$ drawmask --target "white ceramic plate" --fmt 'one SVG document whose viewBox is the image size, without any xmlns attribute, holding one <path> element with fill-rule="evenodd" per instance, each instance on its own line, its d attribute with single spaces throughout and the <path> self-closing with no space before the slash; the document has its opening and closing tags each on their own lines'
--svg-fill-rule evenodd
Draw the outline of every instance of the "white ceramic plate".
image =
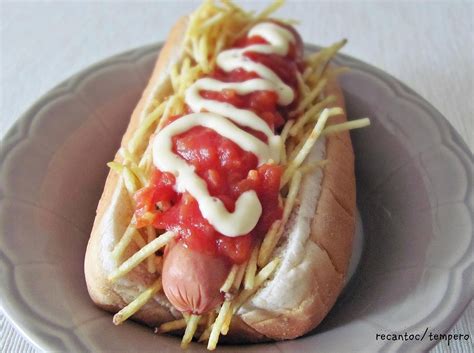
<svg viewBox="0 0 474 353">
<path fill-rule="evenodd" d="M 358 270 L 329 316 L 314 332 L 296 340 L 271 344 L 218 347 L 221 352 L 383 352 L 427 349 L 436 343 L 426 338 L 419 341 L 383 341 L 375 339 L 377 333 L 423 333 L 427 327 L 433 333 L 446 333 L 461 314 L 472 297 L 473 285 L 473 156 L 456 132 L 436 110 L 418 95 L 392 77 L 355 59 L 341 55 L 336 61 L 353 69 L 342 81 L 349 117 L 371 116 L 372 127 L 352 133 L 355 150 L 359 208 L 364 225 L 365 243 Z M 0 289 L 5 313 L 36 346 L 47 351 L 108 351 L 179 352 L 179 339 L 155 335 L 148 329 L 132 322 L 117 327 L 113 326 L 110 315 L 96 308 L 88 298 L 83 273 L 83 258 L 96 207 L 107 172 L 106 162 L 113 157 L 132 110 L 147 80 L 160 45 L 154 45 L 136 49 L 94 65 L 66 81 L 45 95 L 21 117 L 5 137 L 0 154 L 0 269 L 2 285 Z M 204 351 L 204 346 L 193 344 L 189 351 Z"/>
</svg>

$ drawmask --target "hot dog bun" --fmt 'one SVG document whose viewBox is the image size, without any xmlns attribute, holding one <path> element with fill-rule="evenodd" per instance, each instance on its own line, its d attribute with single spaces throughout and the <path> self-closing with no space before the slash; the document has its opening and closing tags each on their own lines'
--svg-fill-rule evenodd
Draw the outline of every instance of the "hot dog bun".
<svg viewBox="0 0 474 353">
<path fill-rule="evenodd" d="M 229 334 L 222 340 L 242 342 L 255 342 L 288 339 L 300 336 L 317 326 L 326 315 L 336 300 L 342 288 L 350 257 L 354 230 L 355 194 L 354 157 L 349 134 L 345 132 L 320 139 L 308 159 L 324 157 L 330 161 L 323 170 L 319 169 L 306 175 L 299 193 L 299 205 L 294 210 L 286 229 L 283 243 L 274 251 L 282 257 L 281 266 L 256 294 L 249 299 L 233 318 Z M 85 277 L 91 298 L 98 306 L 113 313 L 118 311 L 132 301 L 146 288 L 151 285 L 156 277 L 148 272 L 143 262 L 126 275 L 113 283 L 108 280 L 108 275 L 119 266 L 111 255 L 112 250 L 124 233 L 134 211 L 123 181 L 113 170 L 107 177 L 104 190 L 97 209 L 97 214 L 85 256 Z M 152 98 L 159 100 L 170 94 L 171 86 L 168 78 L 170 67 L 179 60 L 183 50 L 183 37 L 189 22 L 189 18 L 182 18 L 173 28 L 166 43 L 161 52 L 150 80 L 139 102 L 132 115 L 131 120 L 122 140 L 122 146 L 126 145 L 142 119 Z M 168 301 L 161 291 L 134 315 L 133 319 L 152 327 L 182 316 Z M 336 96 L 335 106 L 344 107 L 343 95 L 335 78 L 329 78 L 325 94 Z M 138 249 L 132 241 L 123 257 L 128 258 Z M 344 114 L 331 118 L 330 124 L 343 123 L 346 119 Z M 118 153 L 115 158 L 119 162 L 122 158 Z"/>
</svg>

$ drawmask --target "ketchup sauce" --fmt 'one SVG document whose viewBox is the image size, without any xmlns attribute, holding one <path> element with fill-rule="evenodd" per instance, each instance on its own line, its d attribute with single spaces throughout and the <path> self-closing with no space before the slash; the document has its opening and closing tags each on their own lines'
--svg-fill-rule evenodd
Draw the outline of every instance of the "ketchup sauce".
<svg viewBox="0 0 474 353">
<path fill-rule="evenodd" d="M 258 159 L 253 153 L 245 151 L 232 141 L 205 127 L 195 126 L 189 130 L 173 137 L 173 151 L 194 168 L 199 177 L 206 181 L 209 193 L 222 201 L 229 213 L 234 210 L 235 202 L 242 193 L 249 190 L 255 190 L 262 207 L 262 214 L 256 226 L 250 233 L 236 237 L 230 237 L 220 234 L 201 214 L 198 203 L 188 192 L 178 193 L 175 189 L 175 178 L 172 174 L 155 169 L 149 185 L 139 190 L 134 196 L 136 204 L 135 216 L 138 228 L 151 225 L 158 229 L 176 232 L 185 245 L 195 250 L 218 256 L 223 256 L 233 263 L 240 264 L 249 258 L 254 242 L 265 235 L 272 223 L 282 217 L 282 209 L 279 199 L 280 180 L 283 170 L 281 166 L 274 164 L 265 164 L 258 166 Z M 239 95 L 235 90 L 226 90 L 218 92 L 201 90 L 200 95 L 204 98 L 232 104 L 237 108 L 251 110 L 264 120 L 273 131 L 280 131 L 288 117 L 288 112 L 294 106 L 280 107 L 276 93 L 269 91 L 256 91 L 246 95 Z M 253 61 L 263 64 L 272 70 L 298 94 L 297 88 L 296 71 L 301 68 L 302 52 L 302 44 L 299 36 L 290 26 L 284 26 L 292 32 L 297 40 L 291 47 L 286 57 L 276 55 L 249 52 L 245 54 Z M 217 69 L 208 76 L 224 82 L 240 82 L 259 77 L 256 73 L 239 69 L 228 72 Z M 263 38 L 256 36 L 250 38 L 244 37 L 235 42 L 234 48 L 244 48 L 250 45 L 267 43 Z M 242 128 L 256 137 L 266 142 L 266 136 L 262 133 Z M 173 116 L 168 122 L 187 117 Z"/>
</svg>

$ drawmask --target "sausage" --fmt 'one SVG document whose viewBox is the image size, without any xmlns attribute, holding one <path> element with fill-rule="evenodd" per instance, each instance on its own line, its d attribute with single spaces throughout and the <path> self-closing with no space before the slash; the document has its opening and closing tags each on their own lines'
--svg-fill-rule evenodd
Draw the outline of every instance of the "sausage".
<svg viewBox="0 0 474 353">
<path fill-rule="evenodd" d="M 169 245 L 165 254 L 163 266 L 162 277 L 163 289 L 169 301 L 180 311 L 199 315 L 207 312 L 219 305 L 224 299 L 223 293 L 220 292 L 220 288 L 228 275 L 231 266 L 229 262 L 221 257 L 217 257 L 193 250 L 189 248 L 180 240 Z"/>
</svg>

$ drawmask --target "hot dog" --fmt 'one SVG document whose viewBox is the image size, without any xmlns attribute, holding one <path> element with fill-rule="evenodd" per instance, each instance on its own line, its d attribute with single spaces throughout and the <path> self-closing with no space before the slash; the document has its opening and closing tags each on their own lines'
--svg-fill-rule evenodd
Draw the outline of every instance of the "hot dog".
<svg viewBox="0 0 474 353">
<path fill-rule="evenodd" d="M 336 78 L 338 71 L 328 64 L 344 41 L 304 58 L 301 38 L 291 25 L 268 17 L 275 5 L 254 17 L 227 1 L 217 4 L 207 1 L 192 15 L 178 22 L 161 52 L 149 83 L 133 114 L 107 179 L 86 253 L 85 272 L 89 292 L 95 304 L 115 313 L 114 322 L 119 324 L 129 317 L 155 327 L 160 332 L 178 332 L 185 328 L 183 347 L 197 334 L 201 341 L 208 340 L 208 349 L 214 349 L 220 336 L 241 342 L 276 340 L 298 337 L 315 327 L 329 311 L 341 290 L 349 261 L 354 227 L 355 189 L 352 145 L 347 130 L 367 125 L 367 119 L 346 122 L 343 97 Z"/>
</svg>

